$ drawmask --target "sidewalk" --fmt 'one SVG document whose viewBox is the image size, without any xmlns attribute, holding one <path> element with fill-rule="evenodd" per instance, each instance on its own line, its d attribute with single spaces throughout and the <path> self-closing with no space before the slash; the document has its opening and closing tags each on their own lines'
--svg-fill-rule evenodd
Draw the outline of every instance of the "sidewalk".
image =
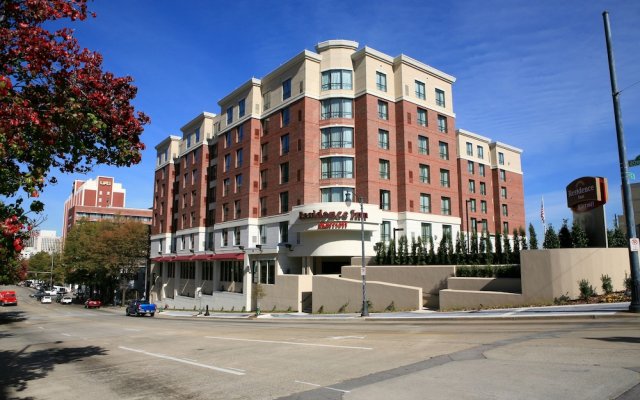
<svg viewBox="0 0 640 400">
<path fill-rule="evenodd" d="M 564 306 L 530 307 L 498 309 L 465 311 L 443 312 L 428 310 L 401 312 L 372 313 L 368 316 L 363 318 L 358 314 L 351 313 L 347 314 L 319 314 L 297 313 L 263 313 L 256 317 L 254 313 L 232 313 L 210 312 L 209 317 L 194 311 L 168 310 L 157 313 L 158 317 L 172 317 L 213 319 L 273 319 L 282 320 L 286 319 L 305 320 L 378 320 L 382 321 L 405 320 L 450 320 L 473 319 L 500 319 L 573 318 L 634 317 L 640 318 L 640 314 L 628 313 L 629 302 L 623 303 L 604 303 Z"/>
</svg>

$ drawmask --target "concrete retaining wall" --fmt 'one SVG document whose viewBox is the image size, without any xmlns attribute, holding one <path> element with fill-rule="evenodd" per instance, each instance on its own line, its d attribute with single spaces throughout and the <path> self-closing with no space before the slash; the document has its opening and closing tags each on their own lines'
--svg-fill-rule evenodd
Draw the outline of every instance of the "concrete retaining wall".
<svg viewBox="0 0 640 400">
<path fill-rule="evenodd" d="M 474 291 L 489 291 L 513 293 L 521 294 L 521 280 L 516 278 L 494 278 L 472 277 L 450 277 L 447 282 L 447 289 Z"/>
<path fill-rule="evenodd" d="M 473 291 L 445 289 L 440 292 L 440 296 L 441 310 L 471 309 L 522 306 L 527 304 L 522 294 L 487 291 Z"/>
<path fill-rule="evenodd" d="M 260 308 L 264 313 L 272 310 L 302 312 L 302 300 L 301 296 L 303 292 L 312 292 L 313 275 L 277 275 L 275 278 L 275 284 L 271 285 L 261 284 L 264 296 L 260 301 Z"/>
<path fill-rule="evenodd" d="M 362 307 L 362 280 L 350 279 L 327 275 L 313 276 L 313 298 L 312 305 L 314 314 L 321 310 L 326 313 L 350 312 L 360 312 Z M 367 280 L 366 285 L 367 298 L 370 302 L 369 312 L 383 312 L 393 303 L 395 310 L 416 310 L 422 308 L 422 288 Z"/>
</svg>

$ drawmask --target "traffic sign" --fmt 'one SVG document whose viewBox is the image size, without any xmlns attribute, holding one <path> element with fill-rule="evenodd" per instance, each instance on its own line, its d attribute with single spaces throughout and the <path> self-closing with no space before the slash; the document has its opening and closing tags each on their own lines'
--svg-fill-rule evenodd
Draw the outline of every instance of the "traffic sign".
<svg viewBox="0 0 640 400">
<path fill-rule="evenodd" d="M 633 251 L 637 252 L 640 251 L 640 239 L 638 238 L 630 238 L 630 250 Z"/>
<path fill-rule="evenodd" d="M 640 166 L 640 160 L 631 160 L 627 162 L 629 167 Z"/>
</svg>

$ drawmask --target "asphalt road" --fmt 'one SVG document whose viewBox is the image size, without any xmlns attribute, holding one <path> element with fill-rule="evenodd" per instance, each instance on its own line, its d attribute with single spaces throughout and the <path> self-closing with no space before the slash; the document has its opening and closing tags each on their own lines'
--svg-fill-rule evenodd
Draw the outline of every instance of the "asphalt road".
<svg viewBox="0 0 640 400">
<path fill-rule="evenodd" d="M 577 319 L 495 320 L 470 319 L 454 321 L 424 320 L 301 320 L 276 318 L 251 320 L 156 317 L 124 317 L 124 310 L 112 309 L 87 310 L 78 305 L 40 304 L 28 297 L 29 289 L 17 288 L 19 307 L 0 308 L 0 399 L 369 399 L 610 399 L 627 400 L 640 398 L 640 318 L 633 316 Z"/>
</svg>

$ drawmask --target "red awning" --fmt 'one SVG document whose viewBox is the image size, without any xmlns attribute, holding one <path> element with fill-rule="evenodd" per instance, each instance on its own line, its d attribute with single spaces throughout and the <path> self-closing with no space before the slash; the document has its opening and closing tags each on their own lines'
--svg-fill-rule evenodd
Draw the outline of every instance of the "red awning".
<svg viewBox="0 0 640 400">
<path fill-rule="evenodd" d="M 203 254 L 187 255 L 171 256 L 167 256 L 152 258 L 151 261 L 156 262 L 186 261 L 203 261 L 226 260 L 244 260 L 244 253 L 222 253 L 220 254 Z"/>
</svg>

